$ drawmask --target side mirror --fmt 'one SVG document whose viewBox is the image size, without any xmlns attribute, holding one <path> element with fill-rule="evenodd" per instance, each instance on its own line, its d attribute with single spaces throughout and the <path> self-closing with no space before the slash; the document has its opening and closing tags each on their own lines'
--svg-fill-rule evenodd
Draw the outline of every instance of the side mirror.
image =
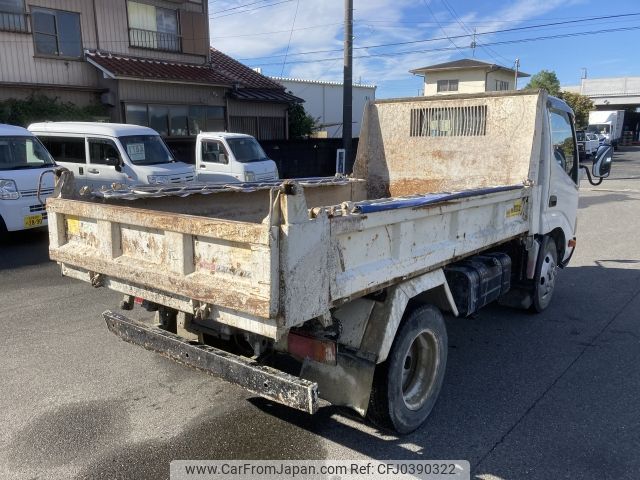
<svg viewBox="0 0 640 480">
<path fill-rule="evenodd" d="M 599 147 L 595 158 L 593 162 L 592 171 L 592 176 L 599 178 L 607 178 L 610 174 L 612 164 L 613 154 L 613 147 L 604 145 Z"/>
<path fill-rule="evenodd" d="M 105 160 L 106 165 L 116 167 L 120 166 L 120 162 L 119 158 L 115 157 L 107 157 Z"/>
<path fill-rule="evenodd" d="M 591 173 L 586 165 L 579 166 L 584 169 L 587 175 L 590 184 L 597 186 L 601 184 L 603 180 L 609 176 L 610 174 L 613 156 L 613 147 L 606 145 L 601 145 L 598 149 L 593 164 Z M 596 183 L 593 179 L 594 177 L 600 180 Z"/>
</svg>

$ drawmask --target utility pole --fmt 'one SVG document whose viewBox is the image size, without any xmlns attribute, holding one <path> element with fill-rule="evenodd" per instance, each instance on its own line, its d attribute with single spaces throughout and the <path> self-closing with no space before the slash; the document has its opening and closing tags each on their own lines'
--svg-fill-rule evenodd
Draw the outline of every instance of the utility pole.
<svg viewBox="0 0 640 480">
<path fill-rule="evenodd" d="M 345 157 L 346 173 L 350 173 L 353 171 L 352 146 L 352 95 L 353 55 L 353 0 L 345 0 L 344 7 L 345 5 L 344 48 L 344 65 L 343 88 L 343 147 L 345 151 Z"/>
<path fill-rule="evenodd" d="M 515 63 L 515 71 L 514 86 L 514 90 L 517 90 L 518 88 L 518 76 L 520 64 L 520 62 L 519 58 L 516 58 Z"/>
</svg>

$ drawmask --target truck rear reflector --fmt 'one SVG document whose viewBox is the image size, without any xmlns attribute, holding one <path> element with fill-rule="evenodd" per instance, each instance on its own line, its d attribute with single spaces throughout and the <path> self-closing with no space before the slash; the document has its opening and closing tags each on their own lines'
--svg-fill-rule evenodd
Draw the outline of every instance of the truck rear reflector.
<svg viewBox="0 0 640 480">
<path fill-rule="evenodd" d="M 308 358 L 317 362 L 331 364 L 335 365 L 337 361 L 337 347 L 336 343 L 330 340 L 317 338 L 298 332 L 292 332 L 290 331 L 288 335 L 288 351 L 292 356 L 301 360 Z"/>
</svg>

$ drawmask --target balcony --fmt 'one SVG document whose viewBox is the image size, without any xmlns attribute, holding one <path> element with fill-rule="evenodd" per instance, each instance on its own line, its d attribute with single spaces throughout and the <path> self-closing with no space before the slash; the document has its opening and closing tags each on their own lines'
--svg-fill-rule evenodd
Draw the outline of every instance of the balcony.
<svg viewBox="0 0 640 480">
<path fill-rule="evenodd" d="M 20 33 L 29 33 L 29 27 L 28 14 L 24 13 L 8 12 L 0 11 L 0 31 Z"/>
<path fill-rule="evenodd" d="M 182 52 L 182 40 L 181 36 L 176 34 L 142 29 L 134 28 L 129 28 L 130 45 L 134 47 L 172 52 Z"/>
</svg>

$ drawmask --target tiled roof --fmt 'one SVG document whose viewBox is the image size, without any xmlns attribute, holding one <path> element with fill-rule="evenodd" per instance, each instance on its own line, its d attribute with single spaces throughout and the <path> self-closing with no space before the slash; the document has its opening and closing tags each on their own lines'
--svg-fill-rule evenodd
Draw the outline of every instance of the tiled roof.
<svg viewBox="0 0 640 480">
<path fill-rule="evenodd" d="M 207 65 L 200 65 L 124 56 L 91 51 L 86 51 L 86 60 L 116 78 L 130 78 L 156 80 L 176 81 L 229 87 L 234 85 L 233 80 Z"/>
<path fill-rule="evenodd" d="M 214 68 L 239 84 L 243 87 L 249 88 L 283 89 L 282 85 L 257 72 L 249 67 L 239 62 L 214 48 L 210 48 L 211 58 L 211 63 Z"/>
<path fill-rule="evenodd" d="M 427 73 L 431 71 L 451 70 L 462 69 L 485 68 L 491 68 L 495 70 L 503 70 L 516 73 L 511 69 L 494 63 L 490 63 L 473 59 L 460 59 L 453 61 L 432 65 L 410 70 L 410 73 Z M 518 72 L 518 77 L 529 77 L 530 75 L 523 72 Z"/>
<path fill-rule="evenodd" d="M 87 61 L 111 76 L 118 79 L 124 78 L 183 82 L 225 87 L 233 89 L 228 93 L 230 97 L 240 100 L 247 100 L 286 103 L 304 102 L 303 100 L 286 92 L 283 86 L 226 55 L 212 48 L 211 53 L 211 65 L 200 65 L 126 56 L 101 52 L 91 51 L 85 51 Z"/>
</svg>

